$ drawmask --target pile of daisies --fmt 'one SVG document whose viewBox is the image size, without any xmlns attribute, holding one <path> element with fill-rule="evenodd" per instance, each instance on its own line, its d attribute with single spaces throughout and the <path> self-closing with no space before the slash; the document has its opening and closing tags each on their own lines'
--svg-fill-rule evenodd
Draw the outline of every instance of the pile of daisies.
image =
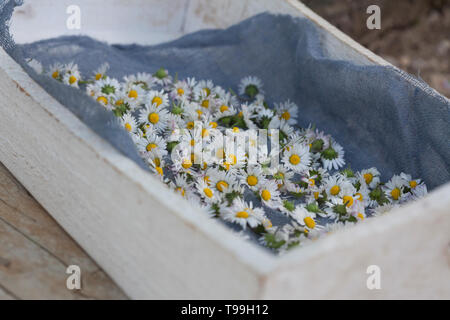
<svg viewBox="0 0 450 320">
<path fill-rule="evenodd" d="M 265 246 L 279 253 L 322 236 L 333 230 L 344 228 L 364 220 L 368 216 L 383 214 L 393 207 L 421 197 L 427 193 L 425 184 L 407 174 L 394 175 L 387 183 L 380 180 L 380 173 L 375 167 L 356 172 L 345 166 L 344 150 L 331 136 L 313 127 L 301 128 L 297 126 L 299 107 L 289 100 L 269 106 L 264 97 L 263 84 L 255 77 L 246 77 L 240 81 L 238 93 L 213 84 L 211 80 L 181 79 L 170 76 L 167 70 L 159 69 L 153 74 L 141 73 L 124 77 L 122 81 L 107 76 L 108 64 L 104 64 L 87 79 L 82 79 L 76 64 L 55 64 L 45 70 L 34 60 L 32 68 L 70 86 L 85 89 L 86 93 L 117 116 L 121 126 L 129 133 L 140 154 L 154 174 L 171 189 L 213 217 L 235 225 L 244 237 L 256 237 Z M 238 155 L 223 147 L 242 132 L 267 128 L 271 139 L 275 136 L 277 140 L 270 149 L 258 148 L 259 156 L 258 161 L 249 161 L 250 146 L 255 144 L 255 139 L 250 137 L 240 143 L 242 154 Z M 274 155 L 280 160 L 273 165 Z M 224 135 L 211 134 L 218 131 Z"/>
</svg>

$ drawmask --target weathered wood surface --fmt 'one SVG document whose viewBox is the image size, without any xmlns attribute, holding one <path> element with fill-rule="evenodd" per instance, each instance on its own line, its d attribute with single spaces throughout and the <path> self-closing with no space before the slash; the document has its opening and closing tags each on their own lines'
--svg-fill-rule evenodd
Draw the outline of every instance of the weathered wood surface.
<svg viewBox="0 0 450 320">
<path fill-rule="evenodd" d="M 51 217 L 10 173 L 0 162 L 0 299 L 122 299 L 127 297 L 97 265 Z M 82 290 L 67 290 L 66 285 L 66 279 L 68 275 L 65 273 L 67 266 L 72 264 L 77 265 L 81 268 Z"/>
<path fill-rule="evenodd" d="M 95 134 L 28 77 L 15 62 L 0 48 L 0 133 L 0 159 L 52 215 L 132 298 L 351 298 L 434 297 L 445 298 L 450 296 L 449 275 L 450 183 L 434 191 L 429 197 L 386 216 L 375 218 L 350 230 L 335 233 L 309 246 L 276 258 L 259 248 L 236 237 L 223 226 L 205 218 L 198 210 L 182 199 L 175 196 L 149 175 Z M 284 6 L 281 12 L 295 8 L 361 56 L 380 64 L 385 63 L 294 0 L 287 0 L 292 7 Z M 255 13 L 255 8 L 272 8 L 284 1 L 247 0 L 243 11 L 233 10 L 241 7 L 241 0 L 221 1 L 215 14 L 235 20 L 234 12 Z M 369 291 L 365 285 L 365 269 L 371 263 L 383 267 L 383 291 Z M 192 28 L 204 27 L 209 13 L 206 0 L 191 0 L 189 8 L 193 8 L 200 24 L 193 24 Z M 14 297 L 9 284 L 0 290 L 1 296 Z M 125 2 L 117 0 L 117 12 L 121 12 L 120 4 Z M 39 266 L 43 258 L 35 258 L 34 263 Z M 116 198 L 117 190 L 128 190 Z M 4 233 L 11 232 L 11 226 L 4 228 Z"/>
</svg>

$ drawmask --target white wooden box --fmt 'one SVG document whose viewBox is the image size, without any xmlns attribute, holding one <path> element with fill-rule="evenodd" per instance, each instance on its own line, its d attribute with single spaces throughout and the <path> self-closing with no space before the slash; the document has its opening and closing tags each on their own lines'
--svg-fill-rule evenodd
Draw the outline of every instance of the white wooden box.
<svg viewBox="0 0 450 320">
<path fill-rule="evenodd" d="M 450 183 L 440 187 L 423 199 L 384 216 L 372 219 L 351 229 L 335 233 L 308 246 L 278 257 L 238 238 L 222 225 L 206 217 L 182 199 L 175 196 L 148 173 L 114 149 L 35 83 L 4 51 L 0 50 L 0 160 L 48 211 L 132 298 L 273 298 L 277 299 L 318 298 L 450 298 Z M 389 65 L 386 61 L 362 47 L 295 0 L 146 0 L 109 0 L 107 6 L 100 0 L 40 0 L 27 3 L 15 12 L 11 29 L 18 44 L 66 34 L 81 32 L 65 29 L 67 5 L 78 4 L 82 9 L 82 33 L 113 43 L 147 42 L 142 44 L 159 43 L 202 28 L 226 27 L 262 11 L 280 12 L 307 17 L 356 52 L 381 65 Z M 366 285 L 367 267 L 374 264 L 381 268 L 381 290 L 369 290 Z M 127 25 L 137 25 L 135 30 L 121 28 L 115 23 L 118 14 Z M 119 189 L 129 191 L 118 197 L 114 196 Z M 48 19 L 48 11 L 61 12 Z M 32 34 L 23 30 L 36 30 Z"/>
</svg>

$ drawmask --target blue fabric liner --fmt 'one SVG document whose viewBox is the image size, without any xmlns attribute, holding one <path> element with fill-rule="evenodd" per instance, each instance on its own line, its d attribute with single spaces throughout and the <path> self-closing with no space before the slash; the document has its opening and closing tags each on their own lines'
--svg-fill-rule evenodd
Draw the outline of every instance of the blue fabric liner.
<svg viewBox="0 0 450 320">
<path fill-rule="evenodd" d="M 35 73 L 25 65 L 23 57 L 33 57 L 47 66 L 54 62 L 65 62 L 76 61 L 83 75 L 88 75 L 103 62 L 109 62 L 111 68 L 108 75 L 119 78 L 138 72 L 154 72 L 161 67 L 167 68 L 172 75 L 177 71 L 179 78 L 190 77 L 213 80 L 217 84 L 236 91 L 240 78 L 249 75 L 254 75 L 262 79 L 269 104 L 290 99 L 299 105 L 300 111 L 299 125 L 306 126 L 311 122 L 320 129 L 333 135 L 346 151 L 345 158 L 352 169 L 358 170 L 374 166 L 379 169 L 384 180 L 403 171 L 424 180 L 430 190 L 450 180 L 450 101 L 437 93 L 424 83 L 393 67 L 379 66 L 340 42 L 307 19 L 263 13 L 224 30 L 205 30 L 190 34 L 171 42 L 153 46 L 131 45 L 111 45 L 86 37 L 62 37 L 19 46 L 14 46 L 5 27 L 0 28 L 2 46 L 21 64 L 35 81 L 120 151 L 144 167 L 129 137 L 113 122 L 113 116 L 82 92 Z M 4 23 L 12 5 L 12 1 L 2 8 L 0 23 Z"/>
</svg>

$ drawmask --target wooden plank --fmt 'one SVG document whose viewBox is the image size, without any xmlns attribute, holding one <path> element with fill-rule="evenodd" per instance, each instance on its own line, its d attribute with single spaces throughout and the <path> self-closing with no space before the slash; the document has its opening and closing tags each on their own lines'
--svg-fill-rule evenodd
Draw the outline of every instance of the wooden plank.
<svg viewBox="0 0 450 320">
<path fill-rule="evenodd" d="M 26 190 L 7 170 L 0 162 L 0 299 L 28 298 L 33 299 L 122 299 L 127 297 L 81 248 L 76 244 L 32 197 Z M 82 274 L 82 289 L 78 291 L 70 291 L 66 288 L 65 279 L 69 276 L 65 273 L 67 266 L 72 264 L 80 267 Z"/>
</svg>

